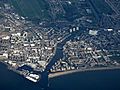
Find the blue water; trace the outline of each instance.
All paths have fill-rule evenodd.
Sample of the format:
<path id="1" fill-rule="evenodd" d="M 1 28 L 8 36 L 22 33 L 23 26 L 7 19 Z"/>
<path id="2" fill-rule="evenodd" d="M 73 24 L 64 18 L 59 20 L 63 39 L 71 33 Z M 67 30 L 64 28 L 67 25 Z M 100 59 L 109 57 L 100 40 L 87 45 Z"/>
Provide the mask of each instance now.
<path id="1" fill-rule="evenodd" d="M 70 75 L 62 76 L 58 78 L 55 78 L 51 80 L 51 85 L 54 89 L 51 88 L 51 90 L 120 90 L 120 70 L 108 70 L 106 71 L 97 71 L 87 72 L 75 73 Z"/>
<path id="2" fill-rule="evenodd" d="M 50 86 L 49 90 L 120 90 L 120 70 L 106 70 L 102 71 L 96 71 L 84 72 L 76 73 L 68 75 L 62 76 L 52 79 L 50 79 Z M 5 65 L 1 64 L 0 65 L 0 90 L 41 90 L 41 88 L 40 83 L 36 83 L 36 84 L 31 82 L 27 80 L 23 77 L 13 72 L 8 70 Z"/>

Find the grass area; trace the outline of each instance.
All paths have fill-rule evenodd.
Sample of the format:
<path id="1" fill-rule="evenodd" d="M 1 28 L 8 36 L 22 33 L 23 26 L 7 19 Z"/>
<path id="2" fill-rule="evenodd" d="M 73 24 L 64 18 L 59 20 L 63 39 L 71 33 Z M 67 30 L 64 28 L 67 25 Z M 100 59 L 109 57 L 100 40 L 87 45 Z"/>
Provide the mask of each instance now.
<path id="1" fill-rule="evenodd" d="M 110 57 L 111 60 L 115 60 L 120 62 L 120 56 L 114 56 Z"/>
<path id="2" fill-rule="evenodd" d="M 2 61 L 6 59 L 5 57 L 1 56 L 0 57 L 0 61 Z"/>
<path id="3" fill-rule="evenodd" d="M 47 3 L 43 0 L 9 0 L 11 4 L 15 7 L 16 11 L 21 15 L 29 18 L 33 18 L 44 19 L 48 19 L 49 17 L 48 11 L 49 7 Z"/>
<path id="4" fill-rule="evenodd" d="M 0 19 L 4 17 L 1 13 L 0 15 Z"/>
<path id="5" fill-rule="evenodd" d="M 114 12 L 111 8 L 105 1 L 106 0 L 91 0 L 93 3 L 97 8 L 96 8 L 99 12 L 100 13 L 110 14 L 110 15 L 114 13 Z"/>

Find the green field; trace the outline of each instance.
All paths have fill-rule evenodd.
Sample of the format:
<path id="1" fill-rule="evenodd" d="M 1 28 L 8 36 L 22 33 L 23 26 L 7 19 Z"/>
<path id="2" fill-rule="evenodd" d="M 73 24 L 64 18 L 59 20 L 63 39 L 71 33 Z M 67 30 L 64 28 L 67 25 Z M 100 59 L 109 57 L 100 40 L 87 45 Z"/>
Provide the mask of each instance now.
<path id="1" fill-rule="evenodd" d="M 106 0 L 91 0 L 96 7 L 96 8 L 100 14 L 101 13 L 110 14 L 110 15 L 114 13 L 114 12 L 111 8 L 105 1 Z"/>
<path id="2" fill-rule="evenodd" d="M 25 17 L 32 18 L 37 18 L 42 20 L 43 19 L 48 19 L 49 17 L 48 11 L 49 7 L 47 3 L 43 0 L 9 0 L 11 4 L 15 7 L 16 11 L 21 15 Z"/>

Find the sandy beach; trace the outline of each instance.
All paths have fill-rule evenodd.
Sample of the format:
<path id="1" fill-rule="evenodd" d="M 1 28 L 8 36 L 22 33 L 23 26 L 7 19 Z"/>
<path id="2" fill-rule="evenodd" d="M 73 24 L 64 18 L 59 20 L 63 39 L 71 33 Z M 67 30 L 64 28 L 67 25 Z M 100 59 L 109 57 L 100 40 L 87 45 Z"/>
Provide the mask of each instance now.
<path id="1" fill-rule="evenodd" d="M 120 69 L 120 66 L 115 66 L 117 67 L 107 67 L 93 68 L 83 69 L 73 70 L 60 72 L 49 74 L 49 78 L 51 79 L 52 78 L 58 77 L 64 75 L 73 74 L 74 73 L 81 72 L 92 71 L 96 71 L 105 70 L 109 70 Z"/>

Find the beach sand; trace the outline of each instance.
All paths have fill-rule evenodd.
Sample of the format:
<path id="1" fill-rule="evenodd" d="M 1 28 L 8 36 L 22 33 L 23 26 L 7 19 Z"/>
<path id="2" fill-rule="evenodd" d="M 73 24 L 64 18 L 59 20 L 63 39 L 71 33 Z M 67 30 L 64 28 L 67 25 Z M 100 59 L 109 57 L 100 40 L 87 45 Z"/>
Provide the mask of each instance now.
<path id="1" fill-rule="evenodd" d="M 49 78 L 51 78 L 49 79 L 61 76 L 75 73 L 80 72 L 93 71 L 107 70 L 109 70 L 120 69 L 120 66 L 115 66 L 117 67 L 105 67 L 95 68 L 81 69 L 73 70 L 60 72 L 53 73 L 49 74 Z"/>

